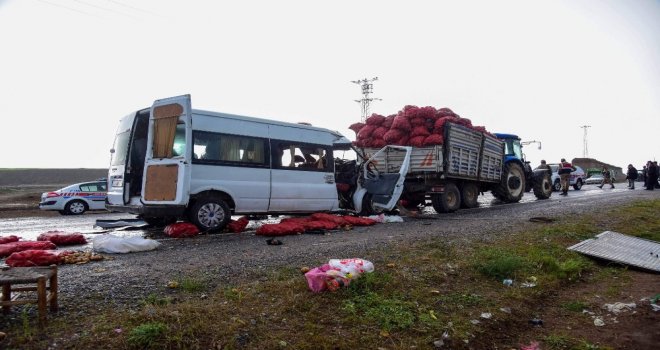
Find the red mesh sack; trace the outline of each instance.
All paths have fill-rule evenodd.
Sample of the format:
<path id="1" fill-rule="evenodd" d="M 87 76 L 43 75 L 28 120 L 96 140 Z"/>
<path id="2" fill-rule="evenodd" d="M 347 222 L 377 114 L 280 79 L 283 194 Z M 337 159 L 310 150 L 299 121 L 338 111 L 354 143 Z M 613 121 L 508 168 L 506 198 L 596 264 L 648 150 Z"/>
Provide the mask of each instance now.
<path id="1" fill-rule="evenodd" d="M 453 117 L 449 116 L 451 117 L 442 117 L 436 120 L 436 121 L 434 124 L 434 129 L 442 129 L 445 125 L 446 123 L 451 122 L 457 122 L 458 118 Z"/>
<path id="2" fill-rule="evenodd" d="M 473 129 L 477 131 L 479 131 L 483 133 L 487 133 L 487 131 L 485 127 L 483 126 L 473 126 Z"/>
<path id="3" fill-rule="evenodd" d="M 293 222 L 284 222 L 286 223 L 272 224 L 265 224 L 259 227 L 256 231 L 256 235 L 273 236 L 278 236 L 298 234 L 304 233 L 305 230 L 303 225 L 299 223 Z"/>
<path id="4" fill-rule="evenodd" d="M 404 136 L 404 132 L 398 129 L 391 129 L 383 135 L 383 139 L 389 144 L 394 144 Z"/>
<path id="5" fill-rule="evenodd" d="M 384 134 L 388 132 L 388 129 L 382 126 L 378 126 L 372 133 L 372 138 L 383 138 Z"/>
<path id="6" fill-rule="evenodd" d="M 365 140 L 371 137 L 372 133 L 377 128 L 371 125 L 366 125 L 358 132 L 357 137 L 357 139 L 360 139 Z"/>
<path id="7" fill-rule="evenodd" d="M 343 216 L 344 220 L 345 220 L 354 226 L 369 226 L 374 225 L 377 221 L 367 218 L 348 216 Z"/>
<path id="8" fill-rule="evenodd" d="M 415 136 L 410 138 L 409 142 L 408 142 L 410 146 L 417 147 L 423 147 L 426 136 Z"/>
<path id="9" fill-rule="evenodd" d="M 386 128 L 389 130 L 391 127 L 395 117 L 397 116 L 395 115 L 391 115 L 387 116 L 381 125 L 381 126 Z"/>
<path id="10" fill-rule="evenodd" d="M 249 223 L 249 220 L 245 215 L 237 220 L 230 220 L 230 221 L 227 226 L 228 231 L 234 233 L 238 233 L 243 232 Z"/>
<path id="11" fill-rule="evenodd" d="M 24 251 L 12 253 L 5 261 L 6 264 L 12 267 L 14 267 L 48 266 L 54 264 L 60 264 L 64 257 L 55 251 L 47 250 L 26 250 Z"/>
<path id="12" fill-rule="evenodd" d="M 457 123 L 460 125 L 462 125 L 468 127 L 472 127 L 472 124 L 470 119 L 466 118 L 458 118 L 456 122 Z"/>
<path id="13" fill-rule="evenodd" d="M 451 109 L 444 107 L 445 108 L 441 108 L 437 111 L 436 116 L 440 118 L 443 117 L 452 116 L 456 116 L 456 115 Z"/>
<path id="14" fill-rule="evenodd" d="M 403 109 L 400 114 L 401 114 L 407 118 L 410 119 L 417 116 L 418 115 L 420 110 L 419 107 L 412 105 L 405 105 Z"/>
<path id="15" fill-rule="evenodd" d="M 414 117 L 409 119 L 410 123 L 413 128 L 419 126 L 424 126 L 426 123 L 426 119 L 425 119 L 421 117 Z"/>
<path id="16" fill-rule="evenodd" d="M 339 192 L 347 192 L 350 190 L 351 186 L 350 184 L 344 183 L 336 183 L 336 187 Z"/>
<path id="17" fill-rule="evenodd" d="M 13 253 L 28 250 L 53 250 L 57 248 L 55 244 L 51 242 L 47 241 L 18 241 L 2 244 L 0 244 L 0 257 L 7 257 Z"/>
<path id="18" fill-rule="evenodd" d="M 340 226 L 344 226 L 348 225 L 348 222 L 342 218 L 342 217 L 330 214 L 324 213 L 315 213 L 311 215 L 311 219 L 318 221 L 328 221 L 333 222 Z"/>
<path id="19" fill-rule="evenodd" d="M 287 218 L 281 219 L 280 223 L 297 223 L 303 225 L 307 222 L 311 220 L 311 218 L 309 217 L 290 217 L 292 218 Z"/>
<path id="20" fill-rule="evenodd" d="M 53 243 L 57 246 L 87 244 L 85 237 L 80 233 L 68 233 L 60 231 L 49 231 L 39 235 L 37 238 L 37 241 L 49 241 Z"/>
<path id="21" fill-rule="evenodd" d="M 387 144 L 387 142 L 381 138 L 377 139 L 375 139 L 371 140 L 371 144 L 370 147 L 379 148 L 385 147 Z"/>
<path id="22" fill-rule="evenodd" d="M 366 124 L 368 125 L 379 126 L 384 122 L 385 118 L 384 116 L 377 114 L 374 113 L 369 117 L 366 120 Z"/>
<path id="23" fill-rule="evenodd" d="M 179 222 L 181 223 L 176 223 L 168 225 L 164 228 L 164 232 L 167 236 L 177 238 L 190 237 L 199 234 L 199 230 L 196 225 L 188 222 Z"/>
<path id="24" fill-rule="evenodd" d="M 9 235 L 11 236 L 0 237 L 0 244 L 15 242 L 19 241 L 20 238 L 14 235 Z"/>
<path id="25" fill-rule="evenodd" d="M 411 129 L 411 125 L 409 121 L 405 116 L 401 115 L 397 115 L 394 119 L 392 124 L 391 129 L 397 129 L 405 131 L 407 131 Z"/>
<path id="26" fill-rule="evenodd" d="M 394 143 L 391 144 L 403 146 L 408 146 L 409 144 L 409 137 L 406 135 L 404 135 L 398 140 Z"/>
<path id="27" fill-rule="evenodd" d="M 410 135 L 413 137 L 420 136 L 427 136 L 431 134 L 425 126 L 418 126 L 414 128 L 413 129 Z"/>
<path id="28" fill-rule="evenodd" d="M 424 139 L 423 144 L 424 146 L 439 145 L 444 143 L 443 136 L 438 134 L 433 134 L 428 136 Z"/>
<path id="29" fill-rule="evenodd" d="M 303 224 L 306 230 L 332 230 L 336 229 L 339 225 L 333 222 L 329 221 L 309 221 Z"/>
<path id="30" fill-rule="evenodd" d="M 418 116 L 424 119 L 436 119 L 436 114 L 437 112 L 435 108 L 431 106 L 420 107 L 418 114 Z"/>
<path id="31" fill-rule="evenodd" d="M 357 123 L 355 123 L 349 126 L 349 129 L 353 131 L 357 134 L 366 124 L 359 122 Z"/>

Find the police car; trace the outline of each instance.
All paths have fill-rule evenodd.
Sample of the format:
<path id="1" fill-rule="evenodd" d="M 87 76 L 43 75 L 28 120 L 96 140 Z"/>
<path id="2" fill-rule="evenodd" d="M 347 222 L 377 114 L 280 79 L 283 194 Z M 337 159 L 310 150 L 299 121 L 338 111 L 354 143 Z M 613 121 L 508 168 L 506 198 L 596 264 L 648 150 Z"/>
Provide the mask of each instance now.
<path id="1" fill-rule="evenodd" d="M 576 170 L 570 173 L 570 181 L 569 186 L 571 186 L 576 190 L 580 190 L 583 184 L 585 183 L 586 175 L 583 169 L 579 166 L 575 166 Z M 558 171 L 560 164 L 549 164 L 552 170 L 551 180 L 553 184 L 553 188 L 556 192 L 561 190 L 560 177 Z"/>
<path id="2" fill-rule="evenodd" d="M 107 196 L 107 183 L 105 179 L 100 179 L 95 181 L 75 184 L 63 188 L 56 191 L 43 193 L 39 205 L 40 210 L 56 210 L 63 215 L 79 215 L 89 210 L 104 210 Z"/>

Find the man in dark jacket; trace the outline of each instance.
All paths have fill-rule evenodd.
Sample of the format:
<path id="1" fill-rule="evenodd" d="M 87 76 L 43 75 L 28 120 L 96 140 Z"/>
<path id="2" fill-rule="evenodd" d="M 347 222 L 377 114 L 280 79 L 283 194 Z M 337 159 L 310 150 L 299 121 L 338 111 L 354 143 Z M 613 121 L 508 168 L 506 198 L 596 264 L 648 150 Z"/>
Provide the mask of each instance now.
<path id="1" fill-rule="evenodd" d="M 638 172 L 636 168 L 631 164 L 629 164 L 628 167 L 626 178 L 627 179 L 629 184 L 627 188 L 634 190 L 635 188 L 635 180 L 636 180 L 638 176 Z"/>
<path id="2" fill-rule="evenodd" d="M 658 170 L 657 165 L 655 165 L 652 161 L 648 161 L 647 166 L 647 174 L 646 189 L 649 190 L 654 190 L 655 186 L 656 183 L 657 185 L 658 177 Z"/>
<path id="3" fill-rule="evenodd" d="M 576 169 L 572 164 L 567 162 L 563 157 L 559 166 L 558 173 L 560 176 L 560 181 L 562 192 L 560 195 L 567 195 L 570 182 L 570 176 L 571 172 L 575 171 Z"/>

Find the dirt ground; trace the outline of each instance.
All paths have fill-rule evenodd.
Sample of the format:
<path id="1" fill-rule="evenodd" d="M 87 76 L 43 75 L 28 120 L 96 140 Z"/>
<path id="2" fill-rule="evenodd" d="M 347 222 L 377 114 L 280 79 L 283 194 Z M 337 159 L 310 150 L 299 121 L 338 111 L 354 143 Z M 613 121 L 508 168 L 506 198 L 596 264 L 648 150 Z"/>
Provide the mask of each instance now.
<path id="1" fill-rule="evenodd" d="M 543 349 L 592 348 L 585 345 L 575 348 L 575 339 L 587 339 L 589 344 L 617 349 L 656 349 L 660 341 L 660 311 L 652 311 L 647 298 L 660 294 L 660 275 L 644 271 L 632 270 L 624 275 L 614 272 L 622 269 L 612 269 L 612 274 L 582 276 L 590 283 L 581 283 L 551 295 L 543 295 L 540 303 L 533 305 L 511 305 L 511 315 L 494 314 L 499 320 L 483 330 L 470 345 L 471 348 L 482 349 L 502 348 L 502 344 L 510 344 L 516 348 L 536 342 L 544 344 Z M 168 247 L 159 252 L 123 257 L 111 263 L 118 265 L 116 270 L 127 274 L 130 266 L 152 266 L 151 255 L 159 254 L 159 262 L 182 261 L 174 253 L 185 251 L 187 246 L 194 244 L 195 249 L 217 250 L 221 247 L 240 245 L 245 249 L 244 244 L 253 240 L 249 236 L 217 237 L 200 238 L 195 244 L 189 241 L 162 242 Z M 42 211 L 37 208 L 41 192 L 52 190 L 52 186 L 15 186 L 0 188 L 0 220 L 34 216 L 39 217 L 60 216 L 57 212 Z M 80 285 L 94 286 L 100 282 L 86 275 L 85 281 L 68 282 L 70 276 L 80 276 L 85 266 L 68 266 L 62 270 L 62 296 L 64 308 L 63 317 L 73 309 L 66 301 L 70 294 L 86 292 Z M 483 230 L 483 220 L 487 219 L 498 225 L 498 214 L 485 211 L 477 215 L 468 214 L 464 217 L 466 228 L 476 234 Z M 392 229 L 388 236 L 410 235 L 428 227 L 419 222 L 411 221 Z M 171 269 L 158 280 L 145 282 L 138 272 L 128 280 L 132 290 L 142 294 L 142 288 L 132 288 L 146 282 L 163 286 L 171 275 Z M 616 302 L 637 304 L 634 309 L 614 314 L 605 309 L 604 305 Z M 309 254 L 289 252 L 287 257 L 282 256 L 280 260 L 295 266 L 300 264 L 301 256 Z M 535 209 L 531 204 L 528 212 L 521 215 L 549 215 L 548 210 L 552 210 L 553 215 L 562 215 L 554 209 Z M 567 310 L 565 304 L 580 301 L 585 311 Z M 208 262 L 191 260 L 188 267 L 208 266 Z M 530 314 L 542 320 L 542 325 L 534 326 L 530 324 Z M 292 241 L 309 239 L 304 236 L 288 238 L 291 248 L 297 245 Z M 309 255 L 315 257 L 326 256 L 329 252 L 322 251 Z M 341 244 L 338 240 L 330 251 L 341 250 Z M 464 239 L 451 233 L 447 232 L 447 239 Z M 595 326 L 595 318 L 603 319 L 604 326 Z M 225 273 L 229 276 L 240 272 L 225 268 Z M 640 193 L 647 197 L 659 198 L 654 193 Z M 164 252 L 174 256 L 160 260 Z M 264 249 L 260 240 L 253 245 Z M 523 217 L 514 219 L 523 223 L 527 221 Z M 366 230 L 360 234 L 367 235 L 371 230 Z M 554 341 L 555 345 L 549 348 L 550 341 Z M 382 232 L 378 236 L 383 237 L 388 232 Z M 78 285 L 78 287 L 67 288 L 68 285 Z M 457 348 L 464 348 L 464 344 L 458 344 Z M 378 228 L 389 231 L 391 227 Z M 199 243 L 202 239 L 208 241 L 204 244 Z M 253 258 L 242 263 L 248 264 Z M 225 264 L 216 262 L 220 267 Z M 309 256 L 302 261 L 309 261 Z"/>

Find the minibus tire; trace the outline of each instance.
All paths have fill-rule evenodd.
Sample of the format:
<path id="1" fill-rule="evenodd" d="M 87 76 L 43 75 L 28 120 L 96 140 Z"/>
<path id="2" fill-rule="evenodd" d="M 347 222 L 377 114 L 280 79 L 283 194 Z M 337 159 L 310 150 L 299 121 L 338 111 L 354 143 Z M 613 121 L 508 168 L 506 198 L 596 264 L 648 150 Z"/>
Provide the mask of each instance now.
<path id="1" fill-rule="evenodd" d="M 217 197 L 202 197 L 197 199 L 190 209 L 189 216 L 190 221 L 194 224 L 203 232 L 214 232 L 222 230 L 227 225 L 231 218 L 231 212 L 229 207 L 224 200 Z M 222 215 L 221 219 L 215 219 L 218 215 Z M 215 215 L 210 216 L 211 212 Z"/>

